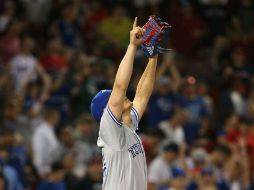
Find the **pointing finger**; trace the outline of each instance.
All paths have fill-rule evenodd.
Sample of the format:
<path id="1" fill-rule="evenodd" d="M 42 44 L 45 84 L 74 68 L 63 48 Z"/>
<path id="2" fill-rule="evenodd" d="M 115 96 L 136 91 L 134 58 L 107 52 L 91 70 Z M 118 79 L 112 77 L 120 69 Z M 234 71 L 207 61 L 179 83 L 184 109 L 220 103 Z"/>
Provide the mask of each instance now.
<path id="1" fill-rule="evenodd" d="M 133 30 L 136 26 L 137 28 L 137 18 L 136 16 L 133 24 Z"/>

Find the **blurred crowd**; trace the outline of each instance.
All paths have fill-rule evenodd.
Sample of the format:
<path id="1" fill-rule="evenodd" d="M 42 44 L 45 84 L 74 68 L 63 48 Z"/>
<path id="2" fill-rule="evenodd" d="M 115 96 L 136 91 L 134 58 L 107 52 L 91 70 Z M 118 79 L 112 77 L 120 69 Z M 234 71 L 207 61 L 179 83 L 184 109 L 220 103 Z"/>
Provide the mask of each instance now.
<path id="1" fill-rule="evenodd" d="M 100 150 L 97 148 L 98 126 L 89 113 L 91 99 L 99 90 L 112 88 L 116 70 L 129 42 L 129 33 L 134 17 L 138 15 L 138 22 L 141 27 L 150 15 L 155 14 L 170 23 L 172 27 L 171 33 L 162 40 L 164 47 L 175 49 L 169 54 L 160 56 L 155 87 L 145 114 L 140 123 L 139 132 L 145 149 L 148 167 L 148 190 L 254 190 L 254 34 L 254 2 L 250 0 L 96 0 L 0 0 L 0 190 L 100 190 L 102 182 L 102 167 Z M 133 75 L 127 95 L 132 100 L 136 85 L 147 62 L 143 52 L 139 49 L 136 55 Z"/>

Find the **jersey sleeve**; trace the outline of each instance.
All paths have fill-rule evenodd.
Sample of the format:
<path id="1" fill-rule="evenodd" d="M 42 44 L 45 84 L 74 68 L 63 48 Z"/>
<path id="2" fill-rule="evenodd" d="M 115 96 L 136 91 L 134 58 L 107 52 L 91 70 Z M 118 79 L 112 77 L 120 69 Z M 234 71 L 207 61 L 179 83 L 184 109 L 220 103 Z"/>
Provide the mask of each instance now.
<path id="1" fill-rule="evenodd" d="M 113 114 L 108 106 L 104 109 L 104 111 L 101 119 L 100 126 L 98 142 L 97 143 L 99 147 L 109 146 L 111 148 L 116 150 L 120 150 L 124 147 L 125 143 L 125 138 L 124 129 L 121 121 L 117 120 L 115 116 Z"/>
<path id="2" fill-rule="evenodd" d="M 130 113 L 131 123 L 131 128 L 134 130 L 138 130 L 139 118 L 139 117 L 138 113 L 134 107 L 133 106 Z"/>

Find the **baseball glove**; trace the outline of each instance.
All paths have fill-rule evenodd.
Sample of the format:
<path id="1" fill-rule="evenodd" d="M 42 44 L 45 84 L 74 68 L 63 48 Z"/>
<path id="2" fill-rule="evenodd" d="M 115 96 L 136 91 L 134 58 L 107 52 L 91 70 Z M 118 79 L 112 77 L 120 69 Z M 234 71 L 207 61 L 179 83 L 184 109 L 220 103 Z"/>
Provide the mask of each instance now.
<path id="1" fill-rule="evenodd" d="M 150 16 L 148 20 L 144 26 L 141 28 L 145 29 L 145 33 L 144 33 L 141 46 L 144 52 L 148 57 L 152 57 L 158 54 L 159 53 L 165 53 L 171 50 L 172 49 L 166 49 L 159 46 L 158 45 L 163 35 L 171 30 L 171 26 L 167 23 L 158 18 L 153 15 L 151 16 Z"/>

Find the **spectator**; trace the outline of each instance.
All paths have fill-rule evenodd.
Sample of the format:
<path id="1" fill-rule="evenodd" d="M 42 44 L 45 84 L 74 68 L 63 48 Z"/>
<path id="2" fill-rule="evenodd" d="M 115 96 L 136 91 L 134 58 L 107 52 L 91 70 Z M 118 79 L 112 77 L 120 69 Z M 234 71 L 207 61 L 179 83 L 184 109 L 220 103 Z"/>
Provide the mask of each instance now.
<path id="1" fill-rule="evenodd" d="M 5 2 L 3 6 L 4 6 L 2 11 L 1 9 L 0 20 L 0 33 L 6 30 L 7 27 L 12 20 L 14 16 L 15 12 L 15 7 L 13 3 L 9 2 Z"/>
<path id="2" fill-rule="evenodd" d="M 39 75 L 41 77 L 45 85 L 49 86 L 50 81 L 49 76 L 45 73 L 43 68 L 39 65 L 37 60 L 32 54 L 32 53 L 34 46 L 34 40 L 29 36 L 23 36 L 21 44 L 21 52 L 12 59 L 11 58 L 10 65 L 10 69 L 11 75 L 14 81 L 15 87 L 16 92 L 20 92 L 22 93 L 24 89 L 24 87 L 27 83 L 36 81 Z"/>
<path id="3" fill-rule="evenodd" d="M 152 128 L 157 127 L 159 123 L 160 122 L 164 120 L 170 119 L 174 111 L 175 105 L 175 99 L 176 101 L 175 93 L 177 93 L 179 87 L 181 82 L 181 78 L 179 72 L 174 64 L 172 55 L 170 56 L 165 55 L 163 59 L 163 61 L 161 65 L 158 69 L 157 75 L 156 88 L 149 101 L 148 108 L 148 119 L 149 117 L 148 123 L 149 127 Z M 171 75 L 170 79 L 166 74 L 167 71 L 169 71 Z"/>
<path id="4" fill-rule="evenodd" d="M 95 123 L 90 114 L 86 114 L 81 116 L 79 116 L 81 117 L 77 120 L 76 125 L 73 131 L 73 137 L 75 140 L 76 141 L 80 141 L 85 143 L 89 145 L 89 146 L 93 146 L 96 145 L 97 140 L 98 128 Z"/>
<path id="5" fill-rule="evenodd" d="M 68 47 L 74 48 L 78 48 L 80 44 L 78 44 L 79 42 L 79 36 L 80 24 L 77 17 L 78 16 L 78 12 L 77 8 L 74 4 L 70 3 L 67 3 L 62 10 L 62 17 L 56 25 L 56 30 L 60 37 L 63 44 Z"/>
<path id="6" fill-rule="evenodd" d="M 72 79 L 72 74 L 71 68 L 69 64 L 71 62 L 69 61 L 73 59 L 73 52 L 72 50 L 68 48 L 64 48 L 62 53 L 64 54 L 62 55 L 61 56 L 58 52 L 57 55 L 50 54 L 48 55 L 49 60 L 47 61 L 59 61 L 58 64 L 61 64 L 57 66 L 55 65 L 56 68 L 52 68 L 52 67 L 48 70 L 52 77 L 51 91 L 50 95 L 45 103 L 46 108 L 47 107 L 53 107 L 58 109 L 61 115 L 60 124 L 61 125 L 65 124 L 69 120 L 67 118 L 70 114 L 70 109 L 69 104 L 70 94 Z M 63 58 L 64 60 L 66 65 L 60 65 L 63 63 Z M 53 42 L 57 44 L 52 46 L 58 46 L 57 43 L 59 42 Z M 61 47 L 53 47 L 57 49 Z M 52 58 L 54 60 L 50 60 Z M 50 64 L 54 65 L 53 63 Z"/>
<path id="7" fill-rule="evenodd" d="M 192 144 L 195 138 L 197 138 L 199 133 L 200 133 L 203 129 L 204 131 L 207 123 L 207 113 L 206 106 L 202 98 L 197 95 L 197 88 L 196 79 L 190 76 L 185 78 L 185 83 L 183 86 L 183 92 L 182 96 L 179 96 L 178 103 L 179 107 L 183 109 L 187 112 L 188 116 L 188 120 L 189 121 L 184 124 L 184 128 L 186 141 L 187 143 Z"/>
<path id="8" fill-rule="evenodd" d="M 60 39 L 56 37 L 54 37 L 50 40 L 49 41 L 47 45 L 49 45 L 48 46 L 46 55 L 43 56 L 40 61 L 41 65 L 43 66 L 45 70 L 53 75 L 60 71 L 62 69 L 67 66 L 67 62 L 64 56 L 62 55 L 63 49 Z"/>
<path id="9" fill-rule="evenodd" d="M 187 114 L 182 110 L 176 110 L 174 114 L 171 118 L 171 119 L 163 121 L 159 123 L 159 127 L 164 133 L 168 140 L 172 141 L 178 144 L 179 145 L 184 144 L 186 143 L 185 138 L 183 127 L 183 125 L 187 120 Z"/>
<path id="10" fill-rule="evenodd" d="M 173 143 L 170 142 L 165 145 L 164 146 L 161 152 L 151 163 L 148 168 L 148 184 L 149 190 L 154 190 L 168 183 L 172 177 L 172 172 L 171 174 L 170 169 L 174 164 L 174 163 L 177 159 L 178 158 L 179 148 L 177 144 Z"/>
<path id="11" fill-rule="evenodd" d="M 129 34 L 128 32 L 131 27 L 131 22 L 126 13 L 126 9 L 122 6 L 116 5 L 112 10 L 111 14 L 109 17 L 102 20 L 101 23 L 99 30 L 100 33 L 103 38 L 103 40 L 101 41 L 103 49 L 102 50 L 102 54 L 105 56 L 113 58 L 119 58 L 117 57 L 121 52 L 128 44 L 128 38 Z"/>
<path id="12" fill-rule="evenodd" d="M 8 152 L 8 158 L 7 162 L 9 166 L 13 167 L 15 170 L 17 174 L 17 178 L 19 178 L 19 180 L 23 187 L 26 187 L 27 183 L 26 169 L 28 168 L 28 160 L 29 162 L 28 154 L 26 148 L 22 142 L 21 136 L 11 125 L 7 125 L 4 130 L 3 132 L 3 136 L 0 137 L 3 139 L 4 145 L 7 148 Z"/>
<path id="13" fill-rule="evenodd" d="M 70 101 L 71 99 L 72 109 L 72 113 L 75 117 L 79 117 L 81 114 L 86 113 L 90 113 L 90 102 L 92 98 L 96 93 L 97 89 L 95 84 L 91 77 L 92 73 L 91 66 L 88 61 L 88 56 L 87 58 L 84 54 L 80 54 L 78 58 L 78 62 L 77 66 L 80 66 L 76 68 L 75 69 L 75 73 L 72 79 L 71 87 L 70 91 L 71 95 Z"/>
<path id="14" fill-rule="evenodd" d="M 189 190 L 196 189 L 213 190 L 217 190 L 219 188 L 216 182 L 216 180 L 214 176 L 214 174 L 211 168 L 207 167 L 205 168 L 204 168 L 199 172 L 201 173 L 196 176 L 196 184 L 191 184 L 188 189 Z"/>
<path id="15" fill-rule="evenodd" d="M 225 68 L 225 73 L 226 77 L 229 77 L 229 80 L 233 78 L 232 77 L 241 81 L 243 81 L 247 83 L 249 76 L 253 73 L 253 69 L 250 66 L 248 62 L 248 59 L 247 54 L 244 50 L 244 49 L 240 47 L 233 48 L 229 58 L 231 59 L 229 63 Z M 246 88 L 248 84 L 245 84 L 244 87 Z"/>
<path id="16" fill-rule="evenodd" d="M 35 83 L 30 83 L 26 85 L 25 89 L 24 93 L 25 91 L 23 102 L 23 113 L 25 113 L 30 121 L 31 122 L 21 129 L 21 126 L 19 130 L 19 131 L 23 130 L 22 136 L 23 134 L 25 138 L 27 136 L 29 141 L 31 139 L 31 135 L 38 124 L 40 124 L 41 120 L 42 120 L 41 115 L 45 103 L 48 99 L 49 95 L 49 90 L 47 86 L 34 82 Z"/>
<path id="17" fill-rule="evenodd" d="M 221 118 L 224 119 L 228 115 L 235 112 L 236 113 L 241 116 L 243 115 L 246 108 L 246 101 L 244 97 L 244 95 L 246 92 L 243 82 L 242 82 L 239 80 L 234 80 L 236 81 L 232 81 L 232 83 L 230 89 L 222 93 L 219 101 L 220 105 L 220 108 L 219 113 Z"/>
<path id="18" fill-rule="evenodd" d="M 217 168 L 215 168 L 219 175 L 220 176 L 215 176 L 217 177 L 217 181 L 218 189 L 248 189 L 251 187 L 250 176 L 249 170 L 247 168 L 249 167 L 249 163 L 247 154 L 246 149 L 246 142 L 243 138 L 239 138 L 239 140 L 236 146 L 231 146 L 232 148 L 230 149 L 226 146 L 222 146 L 222 145 L 216 149 L 215 156 L 213 155 L 212 160 L 211 158 L 212 163 L 218 163 Z"/>
<path id="19" fill-rule="evenodd" d="M 10 97 L 8 102 L 6 102 L 5 106 L 4 115 L 4 119 L 3 126 L 8 128 L 9 126 L 13 129 L 16 130 L 17 128 L 17 119 L 19 114 L 21 110 L 20 109 L 20 100 L 16 97 L 18 96 L 12 96 L 14 97 Z"/>
<path id="20" fill-rule="evenodd" d="M 75 160 L 76 162 L 75 155 L 72 153 L 68 153 L 64 155 L 63 160 L 62 160 L 65 173 L 65 176 L 64 181 L 66 185 L 66 189 L 71 190 L 76 190 L 77 188 L 77 186 L 80 180 L 73 174 L 73 171 L 75 167 Z"/>
<path id="21" fill-rule="evenodd" d="M 207 168 L 209 164 L 208 163 L 209 159 L 208 155 L 204 149 L 202 148 L 195 148 L 190 151 L 190 158 L 189 156 L 186 160 L 186 169 L 188 176 L 188 188 L 186 189 L 191 190 L 198 189 L 199 184 L 201 179 L 201 176 L 203 176 L 203 174 L 202 172 Z M 202 187 L 204 188 L 203 185 Z"/>
<path id="22" fill-rule="evenodd" d="M 87 173 L 87 174 L 81 181 L 81 182 L 77 188 L 77 190 L 81 190 L 85 189 L 90 190 L 98 190 L 102 188 L 102 177 L 101 172 L 102 164 L 100 156 L 96 156 L 92 158 L 91 158 L 88 164 Z"/>
<path id="23" fill-rule="evenodd" d="M 224 140 L 222 135 L 219 140 L 222 142 L 220 143 L 226 143 L 228 142 L 233 144 L 237 142 L 240 136 L 244 135 L 243 134 L 241 130 L 241 126 L 240 122 L 241 122 L 238 114 L 234 113 L 233 113 L 229 115 L 225 120 L 224 126 L 221 132 L 223 135 L 224 133 Z"/>
<path id="24" fill-rule="evenodd" d="M 65 127 L 61 129 L 60 128 L 59 137 L 62 146 L 57 150 L 59 150 L 61 155 L 72 153 L 74 156 L 75 154 L 75 165 L 73 169 L 73 173 L 76 177 L 81 178 L 85 175 L 85 170 L 86 164 L 91 157 L 92 155 L 92 151 L 90 146 L 83 142 L 78 141 L 74 141 L 73 137 L 72 136 L 72 129 L 69 127 Z"/>
<path id="25" fill-rule="evenodd" d="M 59 142 L 55 134 L 54 129 L 57 125 L 59 121 L 59 114 L 57 110 L 51 109 L 49 109 L 45 111 L 44 122 L 41 123 L 34 132 L 32 141 L 34 158 L 33 159 L 34 164 L 40 176 L 44 176 L 49 173 L 51 169 L 50 167 L 53 162 L 57 159 L 58 155 L 56 155 L 57 151 L 56 151 L 60 146 Z"/>
<path id="26" fill-rule="evenodd" d="M 171 170 L 172 175 L 172 179 L 170 180 L 169 187 L 170 187 L 169 190 L 171 189 L 180 190 L 185 190 L 187 185 L 187 180 L 186 175 L 184 170 L 179 167 L 173 167 Z"/>
<path id="27" fill-rule="evenodd" d="M 65 175 L 65 172 L 62 163 L 58 162 L 54 163 L 51 165 L 52 170 L 44 180 L 38 185 L 37 189 L 40 190 L 66 190 L 66 188 L 65 184 L 63 180 Z"/>
<path id="28" fill-rule="evenodd" d="M 211 164 L 215 166 L 217 165 L 218 166 L 222 167 L 222 170 L 224 165 L 225 167 L 225 165 L 230 159 L 232 155 L 232 152 L 228 145 L 218 145 L 214 151 L 212 153 L 210 157 Z"/>
<path id="29" fill-rule="evenodd" d="M 197 92 L 198 96 L 202 97 L 203 100 L 206 106 L 206 109 L 208 113 L 208 116 L 212 116 L 212 115 L 214 111 L 214 105 L 213 100 L 209 95 L 209 90 L 208 92 L 209 88 L 208 85 L 204 82 L 200 82 L 202 83 L 197 84 Z"/>
<path id="30" fill-rule="evenodd" d="M 3 173 L 4 178 L 5 178 L 7 183 L 7 187 L 6 190 L 23 190 L 24 188 L 21 183 L 17 173 L 15 169 L 7 164 L 8 158 L 9 156 L 7 150 L 6 152 L 6 148 L 1 146 L 0 149 L 0 163 L 1 169 Z"/>
<path id="31" fill-rule="evenodd" d="M 233 156 L 228 165 L 225 176 L 226 176 L 226 181 L 229 185 L 230 189 L 236 188 L 241 189 L 250 189 L 251 185 L 250 171 L 247 169 L 250 167 L 246 144 L 246 140 L 243 138 L 239 138 L 236 146 L 232 146 L 233 154 Z"/>
<path id="32" fill-rule="evenodd" d="M 233 155 L 232 150 L 226 145 L 221 145 L 217 146 L 213 153 L 210 156 L 210 162 L 211 166 L 215 173 L 215 177 L 217 181 L 219 188 L 224 189 L 225 189 L 229 188 L 227 183 L 226 180 L 226 172 L 228 172 L 227 167 L 231 160 Z"/>
<path id="33" fill-rule="evenodd" d="M 2 36 L 0 38 L 0 56 L 1 58 L 0 63 L 3 65 L 7 65 L 11 59 L 19 53 L 21 48 L 21 44 L 20 40 L 19 35 L 22 30 L 22 25 L 21 21 L 17 20 L 11 20 L 6 27 L 5 31 L 4 31 Z"/>

